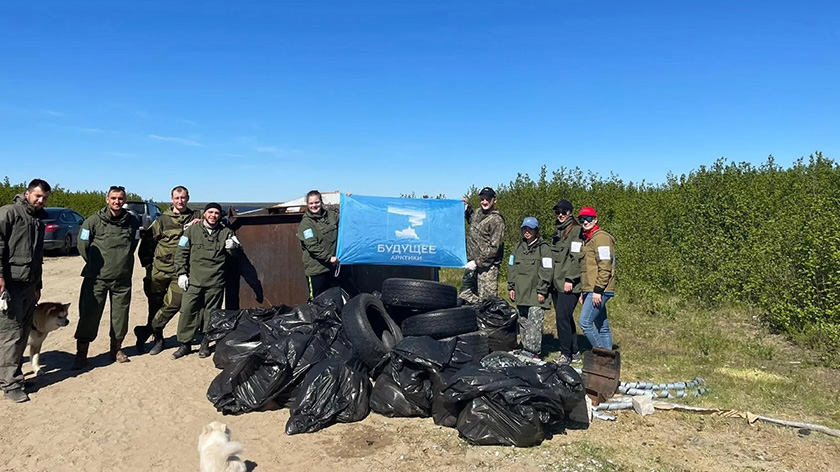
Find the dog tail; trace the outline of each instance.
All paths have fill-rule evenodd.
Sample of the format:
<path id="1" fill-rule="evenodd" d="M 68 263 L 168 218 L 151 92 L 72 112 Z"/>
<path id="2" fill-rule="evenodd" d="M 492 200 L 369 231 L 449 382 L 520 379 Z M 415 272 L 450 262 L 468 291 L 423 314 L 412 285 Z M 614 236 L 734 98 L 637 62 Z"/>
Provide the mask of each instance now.
<path id="1" fill-rule="evenodd" d="M 244 472 L 247 470 L 245 465 L 238 456 L 240 454 L 244 452 L 244 448 L 242 444 L 237 442 L 227 442 L 220 446 L 218 450 L 214 452 L 214 456 L 212 460 L 214 466 L 213 471 L 236 472 Z"/>
<path id="2" fill-rule="evenodd" d="M 237 456 L 244 452 L 244 447 L 241 443 L 237 442 L 227 442 L 222 449 L 222 454 L 226 459 L 232 456 Z"/>

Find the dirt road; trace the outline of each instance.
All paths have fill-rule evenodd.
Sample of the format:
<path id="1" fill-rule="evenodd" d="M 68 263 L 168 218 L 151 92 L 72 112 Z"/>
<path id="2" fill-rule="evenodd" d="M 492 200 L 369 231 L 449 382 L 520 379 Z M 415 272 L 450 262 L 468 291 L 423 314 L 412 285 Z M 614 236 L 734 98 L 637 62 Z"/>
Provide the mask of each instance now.
<path id="1" fill-rule="evenodd" d="M 91 346 L 92 368 L 77 374 L 69 370 L 74 350 L 73 334 L 78 316 L 77 306 L 82 260 L 78 256 L 46 259 L 43 301 L 71 302 L 71 325 L 50 335 L 44 346 L 45 377 L 28 379 L 31 402 L 19 405 L 0 400 L 0 431 L 1 471 L 198 471 L 196 441 L 203 425 L 217 419 L 230 425 L 234 439 L 245 444 L 249 469 L 261 472 L 277 471 L 414 470 L 422 471 L 503 470 L 681 470 L 837 470 L 840 457 L 840 441 L 817 434 L 798 438 L 796 431 L 767 426 L 751 427 L 736 421 L 665 413 L 643 419 L 621 412 L 617 423 L 596 423 L 587 431 L 568 431 L 535 448 L 472 447 L 457 438 L 456 430 L 435 426 L 431 419 L 390 419 L 374 414 L 356 424 L 336 425 L 315 434 L 287 436 L 283 433 L 289 410 L 222 417 L 205 397 L 208 385 L 218 372 L 210 360 L 192 355 L 177 361 L 171 359 L 172 347 L 159 356 L 136 356 L 133 347 L 126 350 L 132 361 L 127 364 L 112 364 L 107 361 L 108 317 L 104 315 L 99 337 Z M 142 293 L 141 270 L 135 272 L 130 325 L 145 319 L 145 299 Z M 169 347 L 174 345 L 174 326 L 167 329 Z M 28 363 L 23 371 L 32 374 Z"/>

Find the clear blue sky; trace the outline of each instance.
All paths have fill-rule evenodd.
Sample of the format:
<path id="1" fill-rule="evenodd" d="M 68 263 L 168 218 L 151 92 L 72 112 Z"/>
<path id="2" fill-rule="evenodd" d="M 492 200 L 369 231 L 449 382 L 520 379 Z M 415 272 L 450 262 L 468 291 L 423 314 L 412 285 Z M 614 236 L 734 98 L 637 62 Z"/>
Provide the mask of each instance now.
<path id="1" fill-rule="evenodd" d="M 0 173 L 19 183 L 37 176 L 72 189 L 101 189 L 120 184 L 148 198 L 166 199 L 172 185 L 188 185 L 195 201 L 281 201 L 297 197 L 311 188 L 390 196 L 413 191 L 459 198 L 471 186 L 506 184 L 520 172 L 536 175 L 541 165 L 575 167 L 632 180 L 663 181 L 667 172 L 684 173 L 722 157 L 759 163 L 772 153 L 783 166 L 818 149 L 834 159 L 840 156 L 840 3 L 833 1 L 691 2 L 669 1 L 345 1 L 29 1 L 5 0 L 0 7 Z"/>

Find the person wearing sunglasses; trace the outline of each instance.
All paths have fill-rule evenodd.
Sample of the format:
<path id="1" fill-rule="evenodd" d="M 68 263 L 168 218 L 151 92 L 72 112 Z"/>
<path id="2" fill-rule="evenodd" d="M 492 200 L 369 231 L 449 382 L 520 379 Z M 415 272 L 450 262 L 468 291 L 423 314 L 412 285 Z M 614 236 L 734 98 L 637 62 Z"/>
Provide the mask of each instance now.
<path id="1" fill-rule="evenodd" d="M 86 263 L 82 271 L 83 281 L 80 291 L 79 310 L 80 316 L 75 335 L 77 342 L 76 358 L 72 367 L 76 371 L 85 367 L 90 343 L 96 339 L 106 300 L 110 300 L 110 359 L 119 363 L 130 362 L 121 349 L 128 327 L 134 259 L 134 255 L 139 243 L 141 223 L 137 217 L 123 207 L 126 201 L 126 192 L 123 186 L 111 186 L 106 195 L 106 206 L 85 220 L 81 226 L 77 248 Z"/>
<path id="2" fill-rule="evenodd" d="M 569 364 L 578 352 L 577 339 L 577 332 L 573 314 L 580 294 L 581 284 L 580 258 L 583 245 L 582 228 L 574 216 L 571 202 L 565 199 L 560 201 L 553 207 L 556 217 L 554 225 L 555 229 L 551 246 L 554 265 L 552 289 L 552 296 L 555 313 L 560 355 L 555 362 Z"/>
<path id="3" fill-rule="evenodd" d="M 521 226 L 522 239 L 509 257 L 508 276 L 508 287 L 510 299 L 516 303 L 519 314 L 518 323 L 520 342 L 523 348 L 533 354 L 540 356 L 542 345 L 543 324 L 546 311 L 549 307 L 549 293 L 552 281 L 553 267 L 551 246 L 539 236 L 538 220 L 533 217 L 525 217 Z"/>
<path id="4" fill-rule="evenodd" d="M 583 229 L 582 233 L 584 241 L 580 263 L 581 275 L 581 290 L 580 301 L 581 305 L 580 322 L 581 328 L 592 346 L 609 350 L 613 348 L 612 335 L 607 316 L 606 303 L 614 296 L 615 278 L 615 238 L 605 231 L 599 228 L 597 214 L 593 207 L 582 207 L 578 215 L 578 220 Z"/>
<path id="5" fill-rule="evenodd" d="M 479 192 L 480 210 L 474 212 L 466 197 L 461 199 L 465 204 L 465 218 L 469 225 L 469 231 L 467 237 L 467 254 L 468 262 L 464 267 L 465 271 L 462 281 L 462 290 L 459 296 L 464 303 L 475 304 L 489 297 L 498 296 L 498 289 L 499 267 L 503 258 L 504 244 L 505 221 L 501 214 L 495 209 L 496 199 L 496 192 L 491 187 L 485 187 Z"/>

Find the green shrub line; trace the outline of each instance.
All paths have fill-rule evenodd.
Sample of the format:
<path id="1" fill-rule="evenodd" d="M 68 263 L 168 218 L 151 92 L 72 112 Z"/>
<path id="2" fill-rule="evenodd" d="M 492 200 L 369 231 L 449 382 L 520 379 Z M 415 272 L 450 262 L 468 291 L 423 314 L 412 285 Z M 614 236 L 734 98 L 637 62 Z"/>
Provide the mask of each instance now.
<path id="1" fill-rule="evenodd" d="M 771 156 L 759 166 L 722 159 L 679 177 L 669 173 L 663 184 L 625 182 L 615 175 L 607 177 L 563 167 L 549 174 L 544 165 L 536 181 L 524 173 L 497 189 L 497 209 L 506 217 L 506 253 L 512 249 L 520 237 L 519 224 L 526 215 L 538 217 L 542 237 L 550 239 L 554 229 L 553 205 L 561 198 L 569 199 L 575 207 L 594 206 L 598 212 L 600 226 L 616 236 L 618 294 L 647 304 L 663 297 L 676 297 L 684 302 L 712 307 L 739 304 L 756 307 L 763 321 L 771 329 L 836 358 L 840 353 L 840 207 L 840 166 L 819 152 L 807 158 L 801 158 L 788 168 L 780 167 Z M 472 204 L 477 206 L 477 187 L 468 191 Z"/>
<path id="2" fill-rule="evenodd" d="M 50 182 L 52 189 L 48 202 L 48 207 L 63 207 L 70 208 L 76 211 L 86 218 L 105 206 L 105 202 L 106 190 L 98 191 L 74 191 L 63 188 L 57 183 Z M 15 184 L 11 184 L 8 175 L 0 185 L 0 205 L 4 205 L 12 202 L 15 195 L 25 192 L 28 182 Z M 140 195 L 133 193 L 127 193 L 127 200 L 144 200 Z"/>
<path id="3" fill-rule="evenodd" d="M 507 220 L 506 253 L 512 249 L 520 237 L 518 225 L 526 215 L 538 217 L 542 236 L 550 239 L 554 226 L 553 206 L 561 197 L 570 200 L 578 210 L 581 206 L 594 206 L 599 214 L 599 225 L 617 237 L 618 294 L 628 299 L 650 304 L 663 297 L 675 297 L 684 302 L 712 307 L 735 304 L 754 306 L 767 326 L 802 344 L 825 352 L 830 358 L 840 358 L 840 191 L 840 165 L 818 152 L 783 169 L 771 156 L 759 166 L 720 160 L 678 177 L 669 173 L 663 184 L 625 182 L 613 173 L 608 177 L 564 167 L 549 174 L 545 165 L 536 180 L 520 172 L 512 182 L 499 186 L 497 207 Z M 48 205 L 72 208 L 87 217 L 104 206 L 105 191 L 72 191 L 55 184 Z M 0 188 L 0 202 L 11 202 L 15 194 L 23 192 L 26 184 L 11 184 L 7 176 Z M 477 207 L 477 187 L 468 191 L 473 205 Z M 129 200 L 143 200 L 138 194 L 128 194 Z"/>

